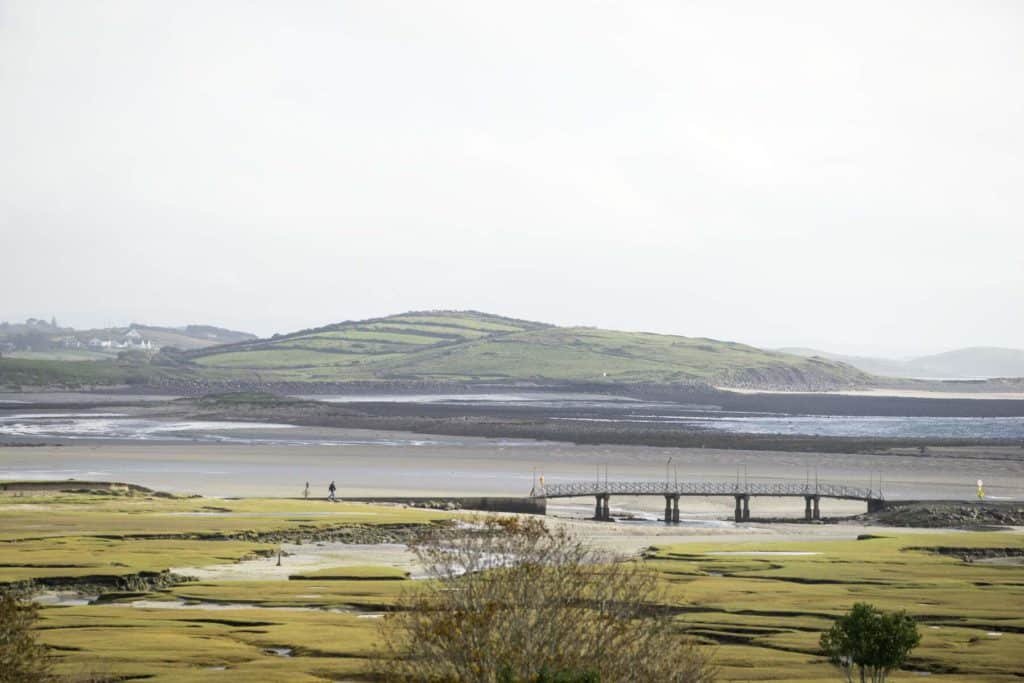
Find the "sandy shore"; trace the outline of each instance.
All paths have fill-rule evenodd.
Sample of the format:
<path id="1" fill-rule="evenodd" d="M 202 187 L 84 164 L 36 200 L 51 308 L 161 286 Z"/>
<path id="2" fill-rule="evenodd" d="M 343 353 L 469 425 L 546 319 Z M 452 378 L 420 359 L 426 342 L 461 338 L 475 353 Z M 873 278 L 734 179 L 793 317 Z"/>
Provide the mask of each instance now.
<path id="1" fill-rule="evenodd" d="M 293 428 L 287 431 L 292 438 L 313 434 L 337 439 L 343 445 L 247 444 L 76 441 L 62 446 L 0 447 L 0 480 L 37 479 L 121 480 L 166 491 L 224 497 L 241 496 L 299 497 L 307 480 L 314 496 L 326 495 L 327 483 L 336 480 L 341 496 L 389 496 L 528 495 L 536 476 L 551 482 L 605 478 L 627 480 L 733 481 L 738 477 L 760 482 L 804 482 L 818 474 L 819 480 L 875 488 L 881 475 L 884 495 L 890 499 L 974 498 L 977 480 L 982 478 L 991 497 L 1024 499 L 1024 451 L 1014 447 L 930 448 L 924 457 L 915 448 L 896 454 L 791 453 L 787 452 L 632 446 L 591 446 L 523 440 L 470 437 L 427 437 L 417 434 L 329 428 Z M 733 501 L 723 499 L 693 511 L 727 513 Z M 756 516 L 767 504 L 759 500 L 753 508 Z M 655 512 L 663 502 L 647 498 Z M 803 502 L 793 499 L 794 511 Z M 613 508 L 624 501 L 612 499 Z"/>

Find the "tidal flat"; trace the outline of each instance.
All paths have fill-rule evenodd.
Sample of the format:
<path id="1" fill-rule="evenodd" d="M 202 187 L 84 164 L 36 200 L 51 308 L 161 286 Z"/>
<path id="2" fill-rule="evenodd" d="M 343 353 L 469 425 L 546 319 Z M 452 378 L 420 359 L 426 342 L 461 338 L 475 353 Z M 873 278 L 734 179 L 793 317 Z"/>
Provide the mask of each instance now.
<path id="1" fill-rule="evenodd" d="M 425 576 L 404 544 L 422 527 L 464 520 L 475 513 L 345 501 L 358 496 L 524 496 L 537 484 L 580 480 L 810 482 L 815 478 L 882 490 L 887 499 L 973 499 L 980 478 L 989 497 L 1009 506 L 1024 498 L 1024 453 L 1017 444 L 899 444 L 834 452 L 835 440 L 813 438 L 802 452 L 557 441 L 287 423 L 292 416 L 239 415 L 103 405 L 7 410 L 8 443 L 0 448 L 0 480 L 65 480 L 57 490 L 27 489 L 0 494 L 0 582 L 32 592 L 41 606 L 40 639 L 53 648 L 61 673 L 120 680 L 189 681 L 321 681 L 369 679 L 380 640 L 380 620 L 405 590 L 415 590 Z M 857 600 L 908 611 L 918 620 L 925 640 L 896 680 L 1020 680 L 1024 632 L 1024 533 L 1019 529 L 980 533 L 943 529 L 895 529 L 848 517 L 865 512 L 863 501 L 822 500 L 823 524 L 801 523 L 803 499 L 754 498 L 752 523 L 731 522 L 733 498 L 684 498 L 681 525 L 660 524 L 662 499 L 620 496 L 610 500 L 615 523 L 592 522 L 593 499 L 550 500 L 547 521 L 626 561 L 647 561 L 663 580 L 680 638 L 687 634 L 714 650 L 721 680 L 834 680 L 836 674 L 817 650 L 818 635 Z M 153 489 L 104 488 L 96 482 L 122 480 Z M 323 500 L 333 479 L 342 503 Z M 471 425 L 480 415 L 444 418 Z M 516 414 L 516 425 L 534 418 Z M 25 412 L 43 417 L 11 419 Z"/>
<path id="2" fill-rule="evenodd" d="M 403 590 L 415 590 L 417 571 L 400 540 L 414 528 L 460 519 L 470 514 L 317 500 L 233 499 L 158 496 L 143 492 L 87 490 L 76 492 L 27 493 L 0 498 L 0 582 L 35 586 L 41 601 L 40 639 L 54 648 L 59 672 L 156 681 L 357 680 L 371 677 L 380 619 Z M 643 558 L 664 580 L 677 628 L 713 648 L 723 680 L 834 680 L 832 668 L 817 652 L 817 635 L 855 601 L 868 601 L 887 609 L 905 609 L 919 621 L 924 642 L 895 680 L 911 680 L 925 673 L 940 681 L 1019 681 L 1024 647 L 1024 566 L 1014 557 L 1024 553 L 1024 534 L 1018 529 L 990 533 L 876 528 L 853 523 L 828 525 L 752 524 L 720 528 L 593 522 L 569 517 L 549 520 L 625 558 Z"/>

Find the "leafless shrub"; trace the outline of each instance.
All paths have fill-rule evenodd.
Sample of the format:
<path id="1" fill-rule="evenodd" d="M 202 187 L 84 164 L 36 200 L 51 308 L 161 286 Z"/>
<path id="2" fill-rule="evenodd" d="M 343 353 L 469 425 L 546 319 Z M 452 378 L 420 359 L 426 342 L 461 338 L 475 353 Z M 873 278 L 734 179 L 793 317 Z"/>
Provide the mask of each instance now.
<path id="1" fill-rule="evenodd" d="M 666 605 L 664 590 L 656 575 L 638 562 L 616 562 L 584 544 L 565 531 L 549 531 L 539 519 L 487 518 L 473 529 L 437 530 L 413 544 L 414 552 L 433 580 L 419 582 L 400 599 L 397 610 L 382 622 L 385 650 L 381 659 L 382 673 L 388 680 L 498 683 L 548 681 L 612 683 L 649 680 L 703 683 L 714 679 L 707 653 L 677 631 Z"/>

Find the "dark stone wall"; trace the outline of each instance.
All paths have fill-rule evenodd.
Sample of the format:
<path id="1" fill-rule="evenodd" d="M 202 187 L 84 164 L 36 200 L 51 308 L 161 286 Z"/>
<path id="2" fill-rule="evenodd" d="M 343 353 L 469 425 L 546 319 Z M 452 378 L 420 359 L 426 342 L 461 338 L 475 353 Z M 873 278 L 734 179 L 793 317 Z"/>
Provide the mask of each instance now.
<path id="1" fill-rule="evenodd" d="M 448 497 L 444 496 L 426 497 L 396 497 L 343 497 L 342 500 L 347 501 L 372 503 L 376 502 L 403 503 L 412 506 L 441 507 L 446 503 L 451 503 L 461 509 L 494 512 L 516 513 L 542 515 L 546 515 L 546 499 L 540 498 L 518 497 Z"/>

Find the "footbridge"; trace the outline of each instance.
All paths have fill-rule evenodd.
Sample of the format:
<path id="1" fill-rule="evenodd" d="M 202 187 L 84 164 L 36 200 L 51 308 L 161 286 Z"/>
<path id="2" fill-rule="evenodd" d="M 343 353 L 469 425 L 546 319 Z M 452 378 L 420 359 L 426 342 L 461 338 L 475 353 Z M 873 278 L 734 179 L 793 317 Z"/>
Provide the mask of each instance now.
<path id="1" fill-rule="evenodd" d="M 755 496 L 774 497 L 803 497 L 805 501 L 805 520 L 820 520 L 820 500 L 824 498 L 865 501 L 869 512 L 877 511 L 885 505 L 881 491 L 841 484 L 823 482 L 801 483 L 697 482 L 613 481 L 572 481 L 548 484 L 534 490 L 530 497 L 549 499 L 555 498 L 594 497 L 596 501 L 594 518 L 598 520 L 611 520 L 609 502 L 611 495 L 634 496 L 663 496 L 665 500 L 665 522 L 678 523 L 680 519 L 679 501 L 682 496 L 700 497 L 731 496 L 735 498 L 735 522 L 750 521 L 750 499 Z"/>

